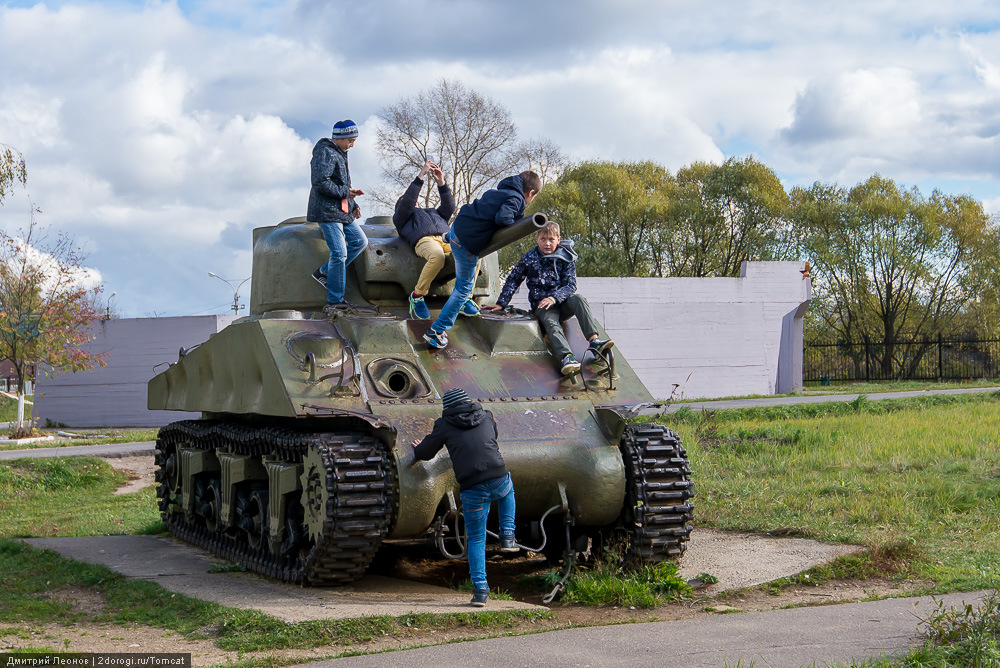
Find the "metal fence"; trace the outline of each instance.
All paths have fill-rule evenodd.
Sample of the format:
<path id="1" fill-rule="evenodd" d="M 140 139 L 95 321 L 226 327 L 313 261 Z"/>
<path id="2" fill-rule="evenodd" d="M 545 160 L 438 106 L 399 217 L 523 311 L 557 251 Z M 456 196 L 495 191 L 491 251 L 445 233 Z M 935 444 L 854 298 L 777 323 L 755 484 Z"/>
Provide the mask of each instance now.
<path id="1" fill-rule="evenodd" d="M 1000 375 L 1000 340 L 970 339 L 945 339 L 939 338 L 916 341 L 897 342 L 889 352 L 882 343 L 805 343 L 803 359 L 803 380 L 827 382 L 832 380 L 845 381 L 966 379 L 994 378 Z"/>

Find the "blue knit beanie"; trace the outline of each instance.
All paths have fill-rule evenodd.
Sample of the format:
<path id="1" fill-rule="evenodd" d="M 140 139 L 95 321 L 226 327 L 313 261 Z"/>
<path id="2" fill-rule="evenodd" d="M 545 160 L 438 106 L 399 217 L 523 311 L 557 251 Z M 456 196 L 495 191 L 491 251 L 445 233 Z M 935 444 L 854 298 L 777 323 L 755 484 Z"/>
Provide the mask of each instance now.
<path id="1" fill-rule="evenodd" d="M 333 139 L 344 138 L 354 138 L 359 136 L 358 127 L 352 120 L 349 119 L 345 120 L 339 121 L 333 126 L 332 135 L 331 135 Z"/>
<path id="2" fill-rule="evenodd" d="M 466 392 L 460 388 L 454 388 L 447 391 L 442 397 L 443 405 L 443 409 L 446 410 L 452 407 L 457 406 L 470 400 Z"/>

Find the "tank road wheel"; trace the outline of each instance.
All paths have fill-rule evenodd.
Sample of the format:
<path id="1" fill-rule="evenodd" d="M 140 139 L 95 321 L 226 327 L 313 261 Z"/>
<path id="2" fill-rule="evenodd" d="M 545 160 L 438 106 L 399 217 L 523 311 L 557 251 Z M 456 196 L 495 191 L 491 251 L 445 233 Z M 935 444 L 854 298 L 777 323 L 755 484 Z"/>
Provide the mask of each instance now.
<path id="1" fill-rule="evenodd" d="M 658 424 L 628 425 L 620 447 L 626 474 L 626 497 L 618 529 L 626 534 L 625 562 L 632 565 L 657 563 L 666 558 L 678 557 L 683 554 L 692 529 L 693 507 L 691 500 L 694 495 L 689 462 L 680 438 L 672 431 Z"/>
<path id="2" fill-rule="evenodd" d="M 396 502 L 395 469 L 389 450 L 378 440 L 363 433 L 321 433 L 195 419 L 174 423 L 159 430 L 156 455 L 159 505 L 164 522 L 174 535 L 256 572 L 288 581 L 309 584 L 337 584 L 359 579 L 392 526 Z M 224 492 L 232 494 L 232 526 L 222 514 Z M 271 533 L 271 513 L 276 508 L 274 523 L 284 531 Z M 181 512 L 181 500 L 188 494 L 189 512 Z M 191 472 L 179 466 L 182 455 Z"/>
<path id="3" fill-rule="evenodd" d="M 361 577 L 392 525 L 395 505 L 394 470 L 388 455 L 378 440 L 358 433 L 316 434 L 303 458 L 303 471 L 301 475 L 303 520 L 308 538 L 316 543 L 307 558 L 302 573 L 303 582 L 309 584 L 332 584 L 352 581 Z"/>
<path id="4" fill-rule="evenodd" d="M 326 476 L 327 472 L 323 458 L 323 454 L 317 449 L 310 448 L 303 459 L 302 490 L 303 488 L 302 503 L 304 514 L 304 524 L 309 538 L 315 542 L 322 538 L 327 517 L 327 507 L 330 497 L 330 492 L 327 486 Z"/>

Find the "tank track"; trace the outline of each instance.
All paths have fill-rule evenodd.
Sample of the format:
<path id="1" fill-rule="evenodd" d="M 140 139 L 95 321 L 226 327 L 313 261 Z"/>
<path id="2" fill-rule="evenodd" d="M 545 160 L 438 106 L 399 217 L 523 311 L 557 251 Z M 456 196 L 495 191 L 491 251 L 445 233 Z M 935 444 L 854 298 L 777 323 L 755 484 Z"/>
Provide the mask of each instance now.
<path id="1" fill-rule="evenodd" d="M 256 573 L 290 582 L 312 585 L 339 584 L 353 581 L 361 577 L 391 527 L 395 498 L 394 469 L 380 442 L 359 432 L 317 433 L 270 427 L 258 427 L 226 422 L 196 420 L 172 423 L 159 430 L 155 456 L 158 505 L 164 522 L 172 534 Z M 308 457 L 321 464 L 327 475 L 312 475 L 316 486 L 325 486 L 326 503 L 315 503 L 322 520 L 320 530 L 312 531 L 303 524 L 302 501 L 289 498 L 288 525 L 291 529 L 280 554 L 271 553 L 266 539 L 258 548 L 251 545 L 244 532 L 238 528 L 240 517 L 231 527 L 208 527 L 203 519 L 183 512 L 178 504 L 179 486 L 171 490 L 170 477 L 179 481 L 177 451 L 182 445 L 186 448 L 272 458 L 286 463 L 301 464 Z"/>
<path id="2" fill-rule="evenodd" d="M 676 433 L 661 425 L 648 423 L 639 425 L 628 425 L 621 446 L 626 475 L 626 500 L 619 527 L 628 535 L 625 561 L 633 564 L 654 563 L 683 554 L 692 529 L 694 491 L 690 476 L 691 472 L 685 449 Z"/>

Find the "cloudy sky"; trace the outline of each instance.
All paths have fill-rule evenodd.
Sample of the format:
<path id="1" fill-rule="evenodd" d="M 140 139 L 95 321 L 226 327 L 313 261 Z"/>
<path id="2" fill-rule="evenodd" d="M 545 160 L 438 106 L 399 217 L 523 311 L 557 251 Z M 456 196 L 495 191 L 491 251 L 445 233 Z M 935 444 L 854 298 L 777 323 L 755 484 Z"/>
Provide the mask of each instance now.
<path id="1" fill-rule="evenodd" d="M 28 193 L 17 193 L 0 208 L 0 226 L 12 233 L 28 221 L 29 200 L 42 210 L 38 223 L 71 234 L 82 244 L 116 310 L 125 317 L 228 313 L 234 292 L 207 272 L 238 281 L 250 275 L 250 231 L 306 212 L 311 148 L 335 121 L 349 116 L 361 125 L 361 136 L 350 157 L 355 187 L 377 188 L 380 173 L 371 142 L 377 109 L 432 87 L 441 78 L 459 81 L 507 106 L 523 137 L 552 139 L 572 160 L 652 160 L 674 170 L 698 160 L 715 161 L 752 154 L 773 168 L 788 188 L 820 180 L 850 187 L 876 172 L 924 192 L 971 193 L 992 213 L 1000 211 L 1000 5 L 991 1 L 618 0 L 368 0 L 350 3 L 321 0 L 240 0 L 40 3 L 0 0 L 0 142 L 22 151 L 29 169 Z"/>

